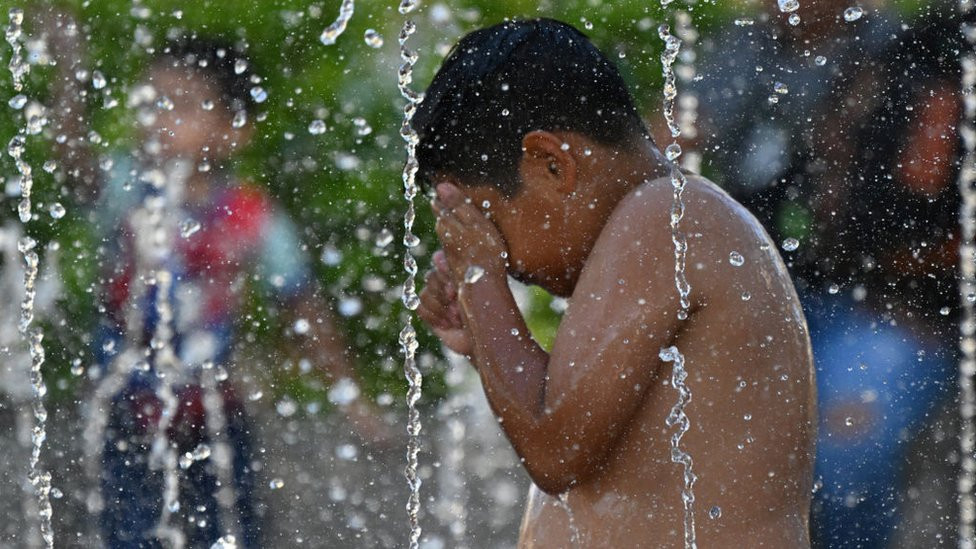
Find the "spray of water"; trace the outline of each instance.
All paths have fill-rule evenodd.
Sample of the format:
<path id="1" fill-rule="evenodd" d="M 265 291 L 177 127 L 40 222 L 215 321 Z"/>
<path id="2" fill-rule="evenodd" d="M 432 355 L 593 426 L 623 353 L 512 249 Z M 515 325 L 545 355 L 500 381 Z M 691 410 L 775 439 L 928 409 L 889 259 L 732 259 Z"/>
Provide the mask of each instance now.
<path id="1" fill-rule="evenodd" d="M 325 45 L 334 45 L 339 37 L 345 31 L 349 21 L 353 15 L 355 6 L 355 0 L 343 0 L 340 6 L 339 14 L 335 21 L 323 30 L 320 36 L 321 43 Z"/>
<path id="2" fill-rule="evenodd" d="M 581 533 L 575 520 L 575 516 L 569 503 L 569 491 L 559 494 L 557 501 L 566 513 L 570 530 L 570 540 L 573 547 L 579 547 L 581 542 Z"/>
<path id="3" fill-rule="evenodd" d="M 676 139 L 681 135 L 681 130 L 674 116 L 674 107 L 677 94 L 675 73 L 673 67 L 681 46 L 681 40 L 670 33 L 668 25 L 660 25 L 659 36 L 664 41 L 665 49 L 661 56 L 664 77 L 663 104 L 664 116 L 671 134 L 674 139 L 664 152 L 671 163 L 670 174 L 673 191 L 673 198 L 670 217 L 670 224 L 675 262 L 675 284 L 679 296 L 680 308 L 676 316 L 684 321 L 688 315 L 690 287 L 686 277 L 687 242 L 685 234 L 681 231 L 680 224 L 686 210 L 682 197 L 687 181 L 676 161 L 682 151 Z M 673 363 L 672 384 L 680 395 L 667 420 L 667 427 L 679 427 L 671 440 L 671 461 L 683 466 L 683 478 L 682 499 L 684 510 L 684 537 L 686 549 L 697 547 L 696 540 L 693 504 L 695 500 L 693 487 L 697 477 L 693 472 L 693 459 L 680 445 L 681 439 L 690 427 L 690 421 L 684 411 L 691 398 L 691 393 L 686 383 L 687 373 L 683 356 L 675 346 L 661 350 L 660 359 Z M 662 5 L 667 5 L 671 0 L 662 0 Z"/>
<path id="4" fill-rule="evenodd" d="M 406 42 L 417 29 L 413 20 L 405 19 L 398 38 L 402 63 L 398 71 L 398 87 L 401 94 L 407 101 L 400 133 L 405 143 L 407 158 L 401 175 L 407 208 L 404 215 L 404 267 L 407 274 L 403 289 L 402 302 L 409 311 L 415 311 L 420 301 L 416 291 L 417 262 L 413 256 L 413 250 L 419 243 L 419 239 L 413 232 L 415 213 L 414 199 L 418 193 L 416 176 L 419 166 L 416 156 L 416 149 L 419 139 L 411 123 L 417 108 L 424 97 L 411 89 L 412 71 L 418 57 L 417 53 L 407 48 Z M 417 339 L 411 315 L 400 333 L 399 340 L 404 356 L 404 373 L 409 385 L 407 396 L 408 412 L 408 423 L 407 462 L 405 473 L 410 490 L 406 507 L 410 526 L 409 549 L 418 549 L 421 532 L 419 521 L 421 480 L 417 472 L 421 425 L 419 412 L 416 405 L 421 396 L 423 378 L 416 362 Z M 401 0 L 398 11 L 405 16 L 415 10 L 418 2 L 414 0 Z"/>
<path id="5" fill-rule="evenodd" d="M 221 523 L 226 528 L 233 531 L 226 538 L 235 539 L 237 521 L 233 518 L 237 497 L 233 476 L 233 454 L 226 430 L 227 426 L 223 395 L 219 388 L 218 375 L 212 362 L 203 365 L 200 380 L 207 432 L 212 451 L 211 457 L 215 466 L 219 488 L 217 494 Z M 194 456 L 197 460 L 202 458 Z"/>
<path id="6" fill-rule="evenodd" d="M 53 510 L 50 503 L 51 481 L 50 473 L 39 467 L 40 457 L 46 437 L 47 412 L 44 401 L 47 390 L 41 369 L 45 359 L 42 329 L 32 325 L 34 318 L 34 303 L 39 260 L 34 239 L 27 235 L 25 229 L 25 234 L 17 244 L 25 262 L 24 295 L 21 307 L 19 330 L 27 342 L 31 359 L 30 380 L 33 392 L 32 410 L 36 423 L 31 432 L 32 449 L 29 464 L 28 480 L 35 490 L 40 521 L 41 535 L 47 548 L 53 548 L 54 534 L 52 524 Z M 21 201 L 18 206 L 19 219 L 25 226 L 31 219 L 31 194 L 33 183 L 31 166 L 23 159 L 28 129 L 25 125 L 9 142 L 7 152 L 14 161 L 21 178 Z M 15 91 L 19 93 L 23 90 L 23 80 L 31 67 L 22 56 L 23 26 L 24 12 L 17 7 L 9 11 L 9 24 L 5 30 L 5 37 L 12 50 L 11 58 L 8 64 L 12 77 Z"/>
<path id="7" fill-rule="evenodd" d="M 973 305 L 976 300 L 976 89 L 976 25 L 963 21 L 961 29 L 966 41 L 966 48 L 961 56 L 962 79 L 963 115 L 959 127 L 964 149 L 958 183 L 961 197 L 960 218 L 961 231 L 960 256 L 960 287 L 962 313 L 960 347 L 962 354 L 958 375 L 960 387 L 959 410 L 961 422 L 960 437 L 961 461 L 957 487 L 959 500 L 959 511 L 958 544 L 961 549 L 973 549 L 976 545 L 976 498 L 973 491 L 976 486 L 976 385 L 976 312 Z M 973 0 L 961 0 L 959 5 L 965 21 L 973 10 Z"/>

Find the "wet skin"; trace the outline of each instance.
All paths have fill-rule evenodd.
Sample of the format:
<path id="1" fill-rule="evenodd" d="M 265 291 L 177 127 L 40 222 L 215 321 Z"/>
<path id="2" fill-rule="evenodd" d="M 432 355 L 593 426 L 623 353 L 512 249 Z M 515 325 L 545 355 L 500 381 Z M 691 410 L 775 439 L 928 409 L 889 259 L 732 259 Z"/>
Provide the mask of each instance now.
<path id="1" fill-rule="evenodd" d="M 808 523 L 815 427 L 815 385 L 809 341 L 799 301 L 774 244 L 751 214 L 706 179 L 689 176 L 685 193 L 686 213 L 681 225 L 688 236 L 688 279 L 692 288 L 689 318 L 680 321 L 669 219 L 672 191 L 658 152 L 647 142 L 630 151 L 612 150 L 577 134 L 536 131 L 525 136 L 519 171 L 523 187 L 510 198 L 491 187 L 467 185 L 444 173 L 433 204 L 441 244 L 421 297 L 420 315 L 447 346 L 470 357 L 479 373 L 490 404 L 534 483 L 521 529 L 520 548 L 573 547 L 567 515 L 554 496 L 565 492 L 581 536 L 578 547 L 683 547 L 682 467 L 670 462 L 670 434 L 664 422 L 678 394 L 670 385 L 671 365 L 659 359 L 659 349 L 675 344 L 685 356 L 693 398 L 686 410 L 692 425 L 681 444 L 694 458 L 697 536 L 700 547 L 797 547 L 809 545 Z M 533 342 L 507 284 L 507 273 L 571 299 L 550 354 Z M 484 268 L 484 275 L 474 283 L 463 282 L 470 265 Z M 731 265 L 728 255 L 735 250 L 746 259 L 742 266 Z M 709 518 L 713 506 L 722 509 L 718 518 Z"/>

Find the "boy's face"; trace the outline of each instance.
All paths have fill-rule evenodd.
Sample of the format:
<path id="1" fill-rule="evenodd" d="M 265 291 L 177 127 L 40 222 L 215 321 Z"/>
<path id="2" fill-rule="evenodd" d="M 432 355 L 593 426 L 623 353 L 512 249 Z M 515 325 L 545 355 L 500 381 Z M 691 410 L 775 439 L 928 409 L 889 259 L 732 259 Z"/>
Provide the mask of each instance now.
<path id="1" fill-rule="evenodd" d="M 595 242 L 616 204 L 629 190 L 626 180 L 640 167 L 634 159 L 612 148 L 600 145 L 585 136 L 568 132 L 554 133 L 539 130 L 528 133 L 523 140 L 523 154 L 518 167 L 519 186 L 515 196 L 507 197 L 497 188 L 489 185 L 471 185 L 450 176 L 440 179 L 458 187 L 470 202 L 490 219 L 504 239 L 508 249 L 509 274 L 520 281 L 538 285 L 559 296 L 570 296 L 584 264 Z"/>
<path id="2" fill-rule="evenodd" d="M 250 135 L 247 124 L 242 128 L 232 128 L 233 115 L 219 92 L 218 85 L 207 80 L 204 72 L 158 63 L 150 69 L 147 79 L 156 92 L 157 99 L 154 118 L 147 128 L 149 138 L 158 140 L 162 156 L 212 160 L 223 158 L 246 143 Z"/>
<path id="3" fill-rule="evenodd" d="M 567 268 L 567 256 L 559 251 L 565 246 L 562 213 L 549 201 L 543 199 L 530 189 L 522 188 L 515 196 L 507 198 L 495 188 L 486 186 L 471 186 L 461 183 L 459 186 L 472 203 L 488 217 L 499 230 L 508 247 L 509 274 L 522 282 L 539 285 L 553 291 L 562 288 Z"/>

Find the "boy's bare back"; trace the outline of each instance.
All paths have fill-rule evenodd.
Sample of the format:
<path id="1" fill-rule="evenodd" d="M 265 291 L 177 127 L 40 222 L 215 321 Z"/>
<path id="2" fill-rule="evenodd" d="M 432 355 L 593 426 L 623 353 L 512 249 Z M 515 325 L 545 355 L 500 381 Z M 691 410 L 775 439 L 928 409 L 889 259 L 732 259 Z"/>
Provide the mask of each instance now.
<path id="1" fill-rule="evenodd" d="M 581 274 L 550 359 L 548 396 L 559 408 L 572 407 L 607 416 L 590 421 L 590 412 L 583 413 L 575 435 L 597 439 L 605 434 L 587 428 L 589 423 L 616 433 L 589 474 L 570 487 L 562 502 L 536 488 L 531 491 L 520 535 L 520 547 L 683 547 L 682 465 L 670 462 L 671 430 L 664 423 L 678 395 L 670 383 L 672 367 L 658 357 L 660 349 L 674 344 L 684 354 L 692 399 L 686 410 L 692 426 L 680 443 L 694 458 L 696 534 L 700 547 L 798 547 L 808 545 L 808 520 L 815 432 L 815 388 L 810 344 L 798 298 L 774 244 L 752 215 L 707 180 L 690 176 L 684 195 L 687 210 L 680 227 L 688 236 L 687 276 L 692 288 L 689 319 L 679 322 L 669 215 L 672 192 L 669 179 L 659 179 L 638 187 L 621 200 L 600 235 Z M 574 544 L 569 514 L 581 539 Z M 633 408 L 628 414 L 606 413 L 621 408 Z M 585 449 L 588 440 L 573 442 Z M 559 359 L 571 353 L 576 360 Z"/>

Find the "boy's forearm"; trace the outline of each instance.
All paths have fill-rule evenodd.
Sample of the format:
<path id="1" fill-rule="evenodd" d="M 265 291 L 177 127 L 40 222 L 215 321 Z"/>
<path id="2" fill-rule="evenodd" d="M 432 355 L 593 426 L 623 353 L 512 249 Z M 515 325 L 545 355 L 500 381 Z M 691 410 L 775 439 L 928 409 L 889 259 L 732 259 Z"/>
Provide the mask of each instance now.
<path id="1" fill-rule="evenodd" d="M 464 284 L 459 295 L 474 343 L 473 360 L 481 376 L 487 397 L 514 445 L 519 449 L 521 437 L 530 436 L 537 428 L 544 409 L 548 355 L 530 336 L 527 327 L 508 286 L 506 274 L 501 273 L 487 274 L 474 284 Z"/>

